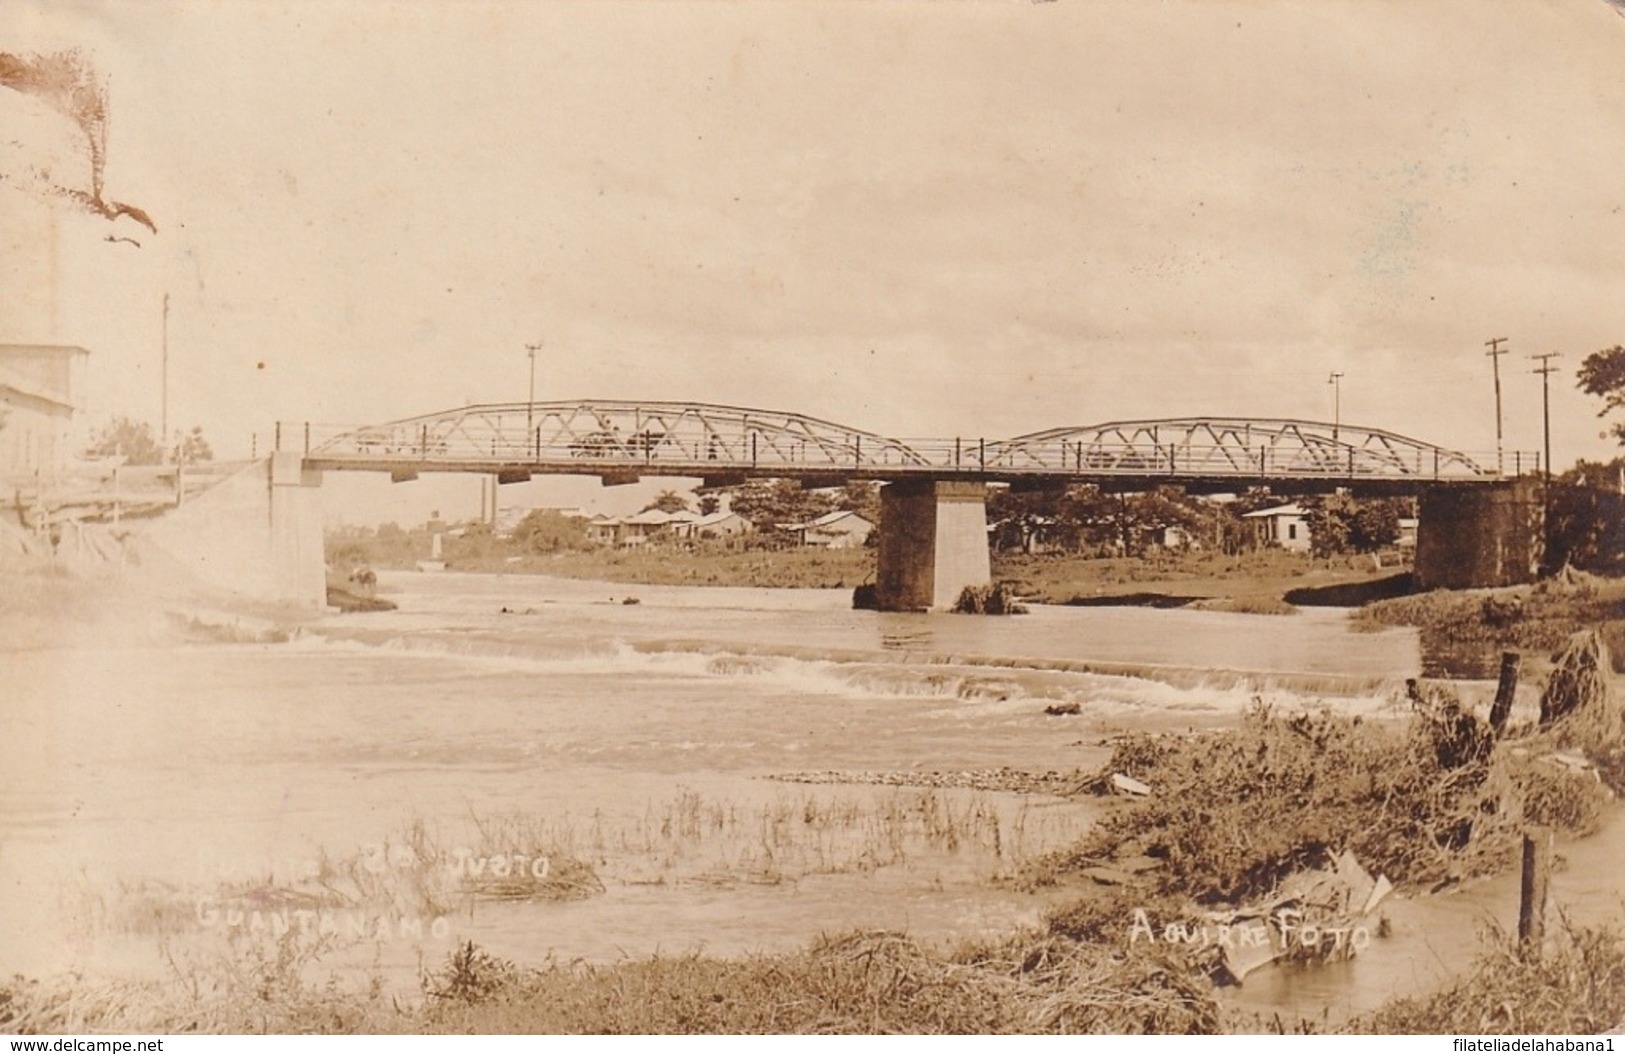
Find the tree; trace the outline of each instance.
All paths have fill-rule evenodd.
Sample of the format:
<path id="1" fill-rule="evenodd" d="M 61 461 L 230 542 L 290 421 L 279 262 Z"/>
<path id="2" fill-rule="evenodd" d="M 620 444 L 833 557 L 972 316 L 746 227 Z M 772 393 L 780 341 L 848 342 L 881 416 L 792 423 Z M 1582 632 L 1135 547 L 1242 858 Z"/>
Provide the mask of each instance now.
<path id="1" fill-rule="evenodd" d="M 164 461 L 164 452 L 151 427 L 148 423 L 121 416 L 115 419 L 96 434 L 86 452 L 87 457 L 111 457 L 122 456 L 128 465 L 156 465 Z"/>
<path id="2" fill-rule="evenodd" d="M 156 465 L 168 462 L 186 464 L 213 460 L 213 452 L 199 425 L 185 433 L 176 433 L 173 441 L 167 450 L 161 445 L 150 424 L 120 415 L 95 435 L 84 453 L 91 457 L 123 457 L 128 465 Z"/>
<path id="3" fill-rule="evenodd" d="M 1586 393 L 1604 398 L 1605 404 L 1597 416 L 1602 417 L 1615 410 L 1625 408 L 1625 346 L 1616 345 L 1610 348 L 1591 354 L 1584 360 L 1578 372 L 1579 387 Z M 1625 444 L 1625 422 L 1615 422 L 1608 431 Z"/>
<path id="4" fill-rule="evenodd" d="M 173 449 L 173 458 L 177 463 L 186 464 L 213 460 L 212 448 L 203 435 L 201 426 L 194 426 L 188 433 L 179 437 Z"/>
<path id="5" fill-rule="evenodd" d="M 721 510 L 721 499 L 716 493 L 703 493 L 698 497 L 697 510 L 701 516 L 710 516 Z"/>
<path id="6" fill-rule="evenodd" d="M 1556 567 L 1567 563 L 1584 570 L 1613 575 L 1625 573 L 1625 456 L 1606 463 L 1579 461 L 1574 468 L 1552 479 L 1547 520 L 1547 557 L 1550 565 Z"/>
<path id="7" fill-rule="evenodd" d="M 1350 545 L 1357 552 L 1365 553 L 1374 552 L 1396 544 L 1400 535 L 1400 519 L 1405 509 L 1403 499 L 1386 498 L 1358 501 L 1350 523 Z"/>
<path id="8" fill-rule="evenodd" d="M 679 512 L 689 511 L 690 505 L 688 499 L 673 490 L 668 489 L 660 491 L 641 511 L 657 510 L 668 514 Z"/>
<path id="9" fill-rule="evenodd" d="M 1352 523 L 1356 510 L 1355 500 L 1345 494 L 1334 493 L 1320 497 L 1304 499 L 1300 504 L 1304 507 L 1306 521 L 1310 534 L 1312 555 L 1321 557 L 1348 552 L 1351 548 Z"/>
<path id="10" fill-rule="evenodd" d="M 835 500 L 828 492 L 803 489 L 797 481 L 784 479 L 760 480 L 752 479 L 732 490 L 731 509 L 750 521 L 760 530 L 771 530 L 776 524 L 805 522 L 833 511 L 838 507 Z"/>
<path id="11" fill-rule="evenodd" d="M 880 521 L 880 507 L 879 486 L 876 482 L 868 480 L 854 480 L 848 482 L 836 495 L 837 507 L 842 510 L 853 512 L 869 522 L 878 525 Z"/>
<path id="12" fill-rule="evenodd" d="M 1399 537 L 1399 521 L 1402 515 L 1409 511 L 1404 499 L 1372 499 L 1358 500 L 1346 494 L 1332 494 L 1323 497 L 1304 500 L 1306 519 L 1309 528 L 1313 556 L 1325 556 L 1349 552 L 1370 553 L 1395 544 Z"/>
<path id="13" fill-rule="evenodd" d="M 528 513 L 513 529 L 511 536 L 514 541 L 533 552 L 550 553 L 568 549 L 586 548 L 587 539 L 586 528 L 582 520 L 576 517 L 567 517 L 555 510 L 537 509 Z"/>

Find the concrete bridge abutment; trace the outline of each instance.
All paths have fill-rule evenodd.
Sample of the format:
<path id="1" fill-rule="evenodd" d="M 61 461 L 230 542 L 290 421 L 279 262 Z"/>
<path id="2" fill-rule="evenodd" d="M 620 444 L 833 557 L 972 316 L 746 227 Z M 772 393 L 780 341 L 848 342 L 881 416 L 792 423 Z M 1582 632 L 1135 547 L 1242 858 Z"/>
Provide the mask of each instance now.
<path id="1" fill-rule="evenodd" d="M 265 460 L 253 462 L 143 528 L 144 539 L 198 584 L 258 601 L 309 610 L 321 610 L 327 601 L 320 472 L 306 467 L 299 453 L 278 453 Z"/>
<path id="2" fill-rule="evenodd" d="M 320 486 L 322 479 L 321 471 L 307 468 L 298 453 L 274 453 L 270 459 L 269 526 L 269 556 L 276 595 L 301 607 L 324 607 L 326 602 L 325 545 Z"/>
<path id="3" fill-rule="evenodd" d="M 986 586 L 992 582 L 986 523 L 986 484 L 976 482 L 907 480 L 888 484 L 880 490 L 881 506 L 875 599 L 881 611 L 949 610 L 967 586 Z"/>
<path id="4" fill-rule="evenodd" d="M 1419 499 L 1415 578 L 1419 590 L 1498 587 L 1532 582 L 1537 578 L 1544 558 L 1544 497 L 1539 479 L 1521 478 L 1501 484 L 1478 487 L 1436 487 L 1423 490 Z"/>

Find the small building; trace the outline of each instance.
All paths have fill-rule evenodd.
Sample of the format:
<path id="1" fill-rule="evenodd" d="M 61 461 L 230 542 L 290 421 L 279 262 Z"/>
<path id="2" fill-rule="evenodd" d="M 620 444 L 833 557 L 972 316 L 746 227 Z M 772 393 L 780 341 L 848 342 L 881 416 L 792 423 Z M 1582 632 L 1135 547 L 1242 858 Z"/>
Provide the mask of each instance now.
<path id="1" fill-rule="evenodd" d="M 1159 533 L 1158 544 L 1167 549 L 1174 550 L 1202 550 L 1202 543 L 1192 529 L 1182 525 L 1175 524 L 1162 527 Z"/>
<path id="2" fill-rule="evenodd" d="M 613 545 L 618 542 L 619 532 L 622 522 L 621 518 L 601 513 L 590 518 L 586 524 L 586 533 L 588 541 L 600 544 Z"/>
<path id="3" fill-rule="evenodd" d="M 875 525 L 855 512 L 848 510 L 837 510 L 804 523 L 781 525 L 781 530 L 794 536 L 800 545 L 829 548 L 854 548 L 864 546 Z"/>
<path id="4" fill-rule="evenodd" d="M 614 544 L 625 547 L 639 546 L 655 542 L 665 537 L 681 536 L 696 517 L 692 512 L 665 512 L 658 509 L 647 509 L 634 515 L 618 519 L 614 524 Z M 589 522 L 589 532 L 593 528 Z"/>
<path id="5" fill-rule="evenodd" d="M 721 510 L 695 519 L 683 527 L 683 536 L 696 540 L 733 538 L 748 532 L 754 528 L 751 521 L 733 511 Z"/>
<path id="6" fill-rule="evenodd" d="M 1408 550 L 1414 550 L 1416 546 L 1419 520 L 1414 517 L 1401 517 L 1398 521 L 1398 536 L 1396 542 L 1398 548 Z"/>
<path id="7" fill-rule="evenodd" d="M 73 379 L 77 362 L 89 353 L 81 347 L 60 345 L 0 344 L 0 478 L 19 480 L 40 476 L 54 477 L 71 459 L 70 430 L 76 409 Z"/>
<path id="8" fill-rule="evenodd" d="M 1296 552 L 1308 552 L 1311 547 L 1311 538 L 1305 510 L 1295 502 L 1244 514 L 1243 519 L 1254 525 L 1256 542 L 1262 546 L 1273 546 Z"/>

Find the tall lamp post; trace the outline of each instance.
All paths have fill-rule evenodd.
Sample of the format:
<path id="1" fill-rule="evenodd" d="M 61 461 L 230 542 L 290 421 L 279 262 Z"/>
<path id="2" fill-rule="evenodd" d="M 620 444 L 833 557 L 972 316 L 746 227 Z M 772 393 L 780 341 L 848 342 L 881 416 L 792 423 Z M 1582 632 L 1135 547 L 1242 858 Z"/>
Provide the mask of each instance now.
<path id="1" fill-rule="evenodd" d="M 1340 387 L 1344 372 L 1334 371 L 1330 375 L 1327 383 L 1334 387 L 1334 424 L 1332 437 L 1334 444 L 1339 441 L 1340 425 Z"/>

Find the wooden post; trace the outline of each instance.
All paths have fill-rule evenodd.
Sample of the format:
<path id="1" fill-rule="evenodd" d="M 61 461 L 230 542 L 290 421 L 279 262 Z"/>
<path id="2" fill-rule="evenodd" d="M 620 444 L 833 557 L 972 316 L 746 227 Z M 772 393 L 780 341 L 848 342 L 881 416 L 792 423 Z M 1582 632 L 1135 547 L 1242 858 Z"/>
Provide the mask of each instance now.
<path id="1" fill-rule="evenodd" d="M 1524 833 L 1522 845 L 1522 874 L 1518 928 L 1519 953 L 1525 959 L 1536 960 L 1540 959 L 1544 937 L 1544 923 L 1552 850 L 1552 833 L 1548 827 L 1530 827 Z"/>
<path id="2" fill-rule="evenodd" d="M 1521 661 L 1521 654 L 1513 651 L 1504 651 L 1502 657 L 1498 686 L 1490 716 L 1490 723 L 1495 734 L 1498 738 L 1504 731 L 1514 699 Z"/>

